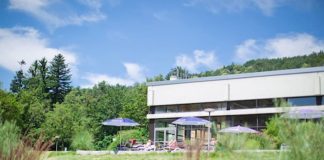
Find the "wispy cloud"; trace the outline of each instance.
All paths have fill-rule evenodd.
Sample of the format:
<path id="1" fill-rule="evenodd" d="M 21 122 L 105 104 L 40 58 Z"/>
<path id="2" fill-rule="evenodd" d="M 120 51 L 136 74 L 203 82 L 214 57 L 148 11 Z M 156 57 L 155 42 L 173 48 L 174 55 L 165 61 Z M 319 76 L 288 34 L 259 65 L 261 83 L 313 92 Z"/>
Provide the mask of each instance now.
<path id="1" fill-rule="evenodd" d="M 18 10 L 29 14 L 36 18 L 47 25 L 50 30 L 54 30 L 54 29 L 68 25 L 81 25 L 86 22 L 96 22 L 105 19 L 106 15 L 101 12 L 101 0 L 77 0 L 72 2 L 82 5 L 82 13 L 78 13 L 78 9 L 80 10 L 80 8 L 77 9 L 72 5 L 68 5 L 66 1 L 61 1 L 39 0 L 9 0 L 9 8 L 14 10 Z M 54 9 L 58 7 L 60 9 Z"/>
<path id="2" fill-rule="evenodd" d="M 249 39 L 243 42 L 236 47 L 235 56 L 235 61 L 240 62 L 244 62 L 244 61 L 256 58 L 266 58 L 289 57 L 293 56 L 309 54 L 313 52 L 317 52 L 324 49 L 324 40 L 318 39 L 312 35 L 305 33 L 296 33 L 294 34 L 285 35 L 281 35 L 265 40 L 261 40 Z"/>
<path id="3" fill-rule="evenodd" d="M 123 77 L 113 76 L 105 74 L 91 73 L 87 73 L 81 78 L 87 81 L 87 83 L 83 85 L 80 86 L 83 88 L 90 88 L 99 83 L 100 82 L 104 81 L 108 83 L 108 84 L 115 85 L 117 84 L 130 86 L 137 82 L 143 82 L 145 79 L 145 67 L 135 63 L 131 63 L 127 62 L 128 63 L 123 63 L 124 66 L 126 71 L 126 76 Z"/>
<path id="4" fill-rule="evenodd" d="M 134 81 L 140 82 L 145 80 L 145 68 L 139 65 L 139 64 L 134 63 L 130 63 L 126 62 L 128 63 L 123 63 L 123 64 L 126 69 L 127 74 L 129 79 L 133 80 Z"/>
<path id="5" fill-rule="evenodd" d="M 49 41 L 45 38 L 41 37 L 40 33 L 36 29 L 29 27 L 16 27 L 12 28 L 0 28 L 0 52 L 1 56 L 0 61 L 0 66 L 9 70 L 13 72 L 18 70 L 19 66 L 18 61 L 25 60 L 28 66 L 34 61 L 40 59 L 44 57 L 50 61 L 55 55 L 59 53 L 63 54 L 65 58 L 67 63 L 69 64 L 73 71 L 76 71 L 77 58 L 75 53 L 66 49 L 60 48 L 56 48 L 50 47 Z"/>
<path id="6" fill-rule="evenodd" d="M 154 12 L 153 15 L 154 18 L 159 21 L 163 21 L 167 19 L 168 13 L 167 11 L 160 11 L 158 12 Z"/>
<path id="7" fill-rule="evenodd" d="M 214 51 L 195 50 L 192 55 L 184 54 L 182 54 L 176 57 L 176 66 L 180 66 L 185 68 L 191 72 L 196 72 L 200 69 L 203 68 L 212 69 L 216 67 L 218 65 L 217 58 Z"/>
<path id="8" fill-rule="evenodd" d="M 86 73 L 84 77 L 81 78 L 87 81 L 89 81 L 85 84 L 80 86 L 83 88 L 92 88 L 92 87 L 100 82 L 104 81 L 108 83 L 109 84 L 114 85 L 118 84 L 122 85 L 126 85 L 128 86 L 134 84 L 134 81 L 130 80 L 126 78 L 117 77 L 111 76 L 104 74 L 90 73 Z"/>
<path id="9" fill-rule="evenodd" d="M 265 15 L 269 16 L 272 15 L 275 9 L 284 6 L 296 6 L 301 7 L 301 2 L 308 5 L 303 5 L 302 7 L 308 7 L 311 5 L 312 1 L 307 1 L 307 2 L 295 0 L 189 0 L 183 5 L 192 7 L 195 6 L 202 7 L 215 14 L 225 11 L 226 12 L 240 12 L 244 10 L 251 9 L 255 8 L 259 10 Z"/>

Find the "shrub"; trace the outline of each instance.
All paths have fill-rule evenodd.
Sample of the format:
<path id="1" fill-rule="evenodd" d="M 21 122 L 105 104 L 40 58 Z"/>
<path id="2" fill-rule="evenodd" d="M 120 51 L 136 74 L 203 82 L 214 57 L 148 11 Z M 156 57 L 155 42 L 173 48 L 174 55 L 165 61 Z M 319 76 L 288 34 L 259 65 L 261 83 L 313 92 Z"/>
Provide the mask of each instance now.
<path id="1" fill-rule="evenodd" d="M 124 144 L 128 142 L 131 139 L 135 139 L 139 142 L 141 143 L 145 143 L 147 140 L 148 139 L 147 136 L 143 130 L 144 129 L 134 129 L 132 130 L 128 130 L 120 131 L 118 135 L 117 133 L 114 137 L 114 140 L 108 147 L 109 150 L 116 150 L 120 142 Z"/>
<path id="2" fill-rule="evenodd" d="M 224 134 L 219 136 L 219 140 L 217 145 L 217 150 L 227 150 L 227 151 L 243 149 L 273 149 L 275 145 L 274 144 L 270 137 L 266 136 L 268 135 L 258 134 Z"/>
<path id="3" fill-rule="evenodd" d="M 272 117 L 267 123 L 266 121 L 266 130 L 265 128 L 264 133 L 270 137 L 274 143 L 277 149 L 278 148 L 279 148 L 282 143 L 282 141 L 279 136 L 279 131 L 281 126 L 282 128 L 283 124 L 280 124 L 284 121 L 281 121 L 279 117 L 275 116 L 276 117 Z"/>
<path id="4" fill-rule="evenodd" d="M 288 145 L 288 151 L 285 155 L 285 159 L 304 160 L 318 160 L 324 158 L 324 151 L 323 153 L 324 147 L 324 122 L 323 120 L 319 122 L 307 121 L 284 121 L 284 123 L 279 123 L 282 124 L 279 134 L 280 138 L 284 143 Z"/>
<path id="5" fill-rule="evenodd" d="M 258 140 L 254 139 L 247 139 L 243 146 L 243 149 L 260 149 L 260 142 Z"/>
<path id="6" fill-rule="evenodd" d="M 105 137 L 101 140 L 97 141 L 95 145 L 95 149 L 99 150 L 103 149 L 107 149 L 110 143 L 111 144 L 113 141 L 113 136 L 109 135 L 107 136 L 103 136 Z"/>
<path id="7" fill-rule="evenodd" d="M 81 131 L 75 133 L 75 134 L 72 138 L 72 142 L 71 147 L 74 149 L 76 149 L 89 150 L 94 148 L 93 141 L 93 135 L 89 132 L 85 130 L 81 130 Z"/>
<path id="8" fill-rule="evenodd" d="M 229 150 L 227 151 L 242 149 L 244 145 L 247 140 L 248 136 L 247 134 L 223 134 L 219 136 L 219 139 L 217 149 L 220 150 Z"/>

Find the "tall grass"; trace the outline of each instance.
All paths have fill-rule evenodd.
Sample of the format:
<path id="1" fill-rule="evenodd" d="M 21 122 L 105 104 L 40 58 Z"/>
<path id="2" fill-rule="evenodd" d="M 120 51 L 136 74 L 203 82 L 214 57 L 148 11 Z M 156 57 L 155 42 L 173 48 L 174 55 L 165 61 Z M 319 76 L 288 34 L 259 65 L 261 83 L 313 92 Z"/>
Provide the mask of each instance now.
<path id="1" fill-rule="evenodd" d="M 37 139 L 35 143 L 33 143 L 30 139 L 26 138 L 20 138 L 19 134 L 19 130 L 18 128 L 14 123 L 10 122 L 6 122 L 0 125 L 0 159 L 3 160 L 34 160 L 41 159 L 44 154 L 42 153 L 47 150 L 51 147 L 52 143 L 51 141 L 45 141 L 42 135 Z"/>
<path id="2" fill-rule="evenodd" d="M 7 156 L 19 145 L 20 141 L 19 128 L 12 122 L 5 121 L 3 124 L 0 124 L 0 157 L 5 157 Z"/>

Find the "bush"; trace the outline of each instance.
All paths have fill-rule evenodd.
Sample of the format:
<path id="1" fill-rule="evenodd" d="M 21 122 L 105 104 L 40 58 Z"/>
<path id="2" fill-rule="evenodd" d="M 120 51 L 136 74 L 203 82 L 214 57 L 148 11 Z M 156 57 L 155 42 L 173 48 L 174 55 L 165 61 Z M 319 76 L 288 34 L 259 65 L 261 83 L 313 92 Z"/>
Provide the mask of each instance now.
<path id="1" fill-rule="evenodd" d="M 272 117 L 267 123 L 266 121 L 266 130 L 265 128 L 264 133 L 270 137 L 274 143 L 277 149 L 278 148 L 279 148 L 282 143 L 282 141 L 279 136 L 279 131 L 281 126 L 282 128 L 283 124 L 280 124 L 284 121 L 281 121 L 279 117 L 275 116 L 276 117 Z"/>
<path id="2" fill-rule="evenodd" d="M 247 139 L 243 146 L 243 149 L 260 149 L 260 142 L 258 140 L 254 139 Z"/>
<path id="3" fill-rule="evenodd" d="M 109 135 L 108 136 L 104 136 L 104 137 L 103 139 L 96 142 L 95 147 L 96 150 L 107 149 L 110 143 L 111 144 L 113 141 L 113 136 Z"/>
<path id="4" fill-rule="evenodd" d="M 89 150 L 94 149 L 93 140 L 93 136 L 90 132 L 83 130 L 82 131 L 76 132 L 74 136 L 72 138 L 72 142 L 71 147 L 74 149 Z"/>
<path id="5" fill-rule="evenodd" d="M 219 150 L 226 150 L 230 151 L 232 150 L 249 149 L 273 149 L 275 145 L 274 144 L 270 137 L 266 136 L 268 135 L 258 134 L 224 134 L 219 136 L 219 140 L 217 148 Z"/>
<path id="6" fill-rule="evenodd" d="M 317 122 L 309 121 L 287 121 L 287 120 L 280 124 L 282 125 L 279 134 L 280 138 L 288 147 L 288 151 L 285 155 L 285 159 L 304 160 L 318 160 L 324 158 L 324 151 L 323 153 L 324 147 L 324 121 Z"/>
<path id="7" fill-rule="evenodd" d="M 126 143 L 131 139 L 135 139 L 138 141 L 136 142 L 144 143 L 146 142 L 148 138 L 147 139 L 147 134 L 145 134 L 145 130 L 141 129 L 135 129 L 131 130 L 128 130 L 120 131 L 118 135 L 117 133 L 114 137 L 114 141 L 108 146 L 108 150 L 116 150 L 121 141 L 122 144 Z"/>
<path id="8" fill-rule="evenodd" d="M 6 121 L 2 124 L 0 124 L 0 155 L 7 156 L 18 146 L 20 141 L 19 129 L 14 123 Z"/>
<path id="9" fill-rule="evenodd" d="M 219 139 L 218 143 L 217 150 L 223 150 L 228 151 L 242 149 L 244 145 L 247 140 L 248 136 L 247 134 L 221 134 L 223 135 L 219 135 Z"/>

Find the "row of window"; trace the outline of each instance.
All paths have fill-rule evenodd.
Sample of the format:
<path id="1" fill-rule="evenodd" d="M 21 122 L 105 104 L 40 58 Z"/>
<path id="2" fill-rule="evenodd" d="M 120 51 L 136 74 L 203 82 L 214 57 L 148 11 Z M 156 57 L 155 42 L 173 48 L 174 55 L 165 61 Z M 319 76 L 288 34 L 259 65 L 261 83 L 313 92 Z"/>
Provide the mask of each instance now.
<path id="1" fill-rule="evenodd" d="M 261 114 L 259 115 L 243 115 L 227 116 L 215 117 L 211 117 L 211 121 L 216 124 L 217 129 L 220 129 L 226 126 L 238 126 L 236 125 L 246 126 L 255 129 L 259 130 L 264 128 L 266 124 L 266 120 L 267 122 L 271 116 L 272 118 L 273 114 Z M 154 121 L 154 127 L 157 128 L 175 127 L 175 125 L 171 123 L 177 119 L 157 119 L 155 120 Z M 189 126 L 187 127 L 191 127 L 193 126 Z"/>
<path id="2" fill-rule="evenodd" d="M 202 111 L 207 108 L 213 108 L 216 110 L 231 110 L 240 109 L 257 108 L 261 108 L 276 107 L 281 106 L 285 107 L 290 106 L 307 106 L 320 105 L 324 105 L 324 96 L 313 96 L 311 97 L 306 97 L 288 98 L 270 99 L 248 100 L 242 101 L 220 102 L 213 103 L 191 104 L 174 105 L 164 106 L 155 106 L 151 108 L 151 114 L 160 113 L 184 112 L 189 112 Z"/>

